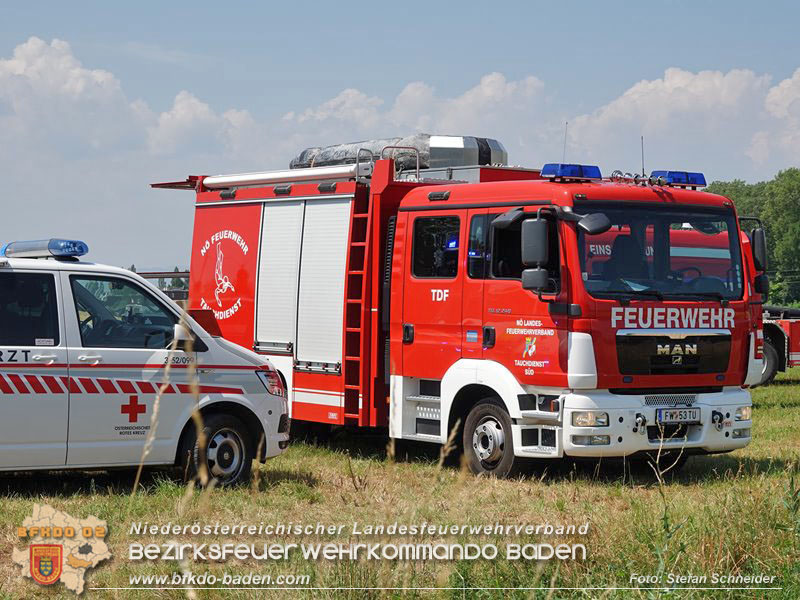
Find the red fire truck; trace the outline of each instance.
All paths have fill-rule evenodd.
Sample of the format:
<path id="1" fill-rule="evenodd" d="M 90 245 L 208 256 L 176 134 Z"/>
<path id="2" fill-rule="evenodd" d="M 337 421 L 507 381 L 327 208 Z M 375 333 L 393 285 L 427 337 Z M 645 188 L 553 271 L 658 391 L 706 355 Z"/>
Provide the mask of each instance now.
<path id="1" fill-rule="evenodd" d="M 602 179 L 597 166 L 549 164 L 540 170 L 503 166 L 506 154 L 498 142 L 481 138 L 426 136 L 405 148 L 370 143 L 304 151 L 288 170 L 216 176 L 191 176 L 183 181 L 152 185 L 196 191 L 189 302 L 196 316 L 227 339 L 268 356 L 286 381 L 293 420 L 366 427 L 388 426 L 392 438 L 444 443 L 455 429 L 473 472 L 506 476 L 525 458 L 641 456 L 658 450 L 703 453 L 727 452 L 747 445 L 752 430 L 749 386 L 758 382 L 762 371 L 761 295 L 767 292 L 763 230 L 745 236 L 729 199 L 697 190 L 706 184 L 702 174 L 673 171 Z"/>
<path id="2" fill-rule="evenodd" d="M 770 305 L 764 307 L 763 319 L 764 343 L 764 367 L 760 385 L 770 384 L 779 371 L 784 371 L 788 368 L 800 365 L 800 309 Z"/>

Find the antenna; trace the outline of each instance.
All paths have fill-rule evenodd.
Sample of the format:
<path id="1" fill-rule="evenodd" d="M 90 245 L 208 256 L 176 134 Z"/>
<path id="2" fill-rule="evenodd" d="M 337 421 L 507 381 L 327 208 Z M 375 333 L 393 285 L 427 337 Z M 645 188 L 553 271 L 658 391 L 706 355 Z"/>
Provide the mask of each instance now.
<path id="1" fill-rule="evenodd" d="M 565 163 L 566 149 L 567 141 L 568 121 L 565 121 L 564 139 L 563 143 L 562 162 L 563 163 Z"/>
<path id="2" fill-rule="evenodd" d="M 644 149 L 643 134 L 641 137 L 641 151 L 642 171 L 642 176 L 644 177 L 646 176 L 644 158 Z"/>

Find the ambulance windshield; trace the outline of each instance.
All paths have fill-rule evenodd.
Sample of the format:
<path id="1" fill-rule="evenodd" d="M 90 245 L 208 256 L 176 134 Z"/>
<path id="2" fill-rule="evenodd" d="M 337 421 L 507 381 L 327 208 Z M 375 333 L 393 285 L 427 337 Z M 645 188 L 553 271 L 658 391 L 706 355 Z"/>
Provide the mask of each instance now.
<path id="1" fill-rule="evenodd" d="M 613 225 L 609 231 L 594 236 L 579 231 L 578 242 L 582 276 L 587 291 L 595 297 L 644 296 L 657 300 L 671 298 L 676 300 L 711 299 L 724 300 L 741 299 L 743 290 L 743 276 L 738 229 L 733 212 L 717 208 L 632 206 L 618 203 L 596 204 L 575 206 L 575 211 L 584 214 L 604 212 Z"/>

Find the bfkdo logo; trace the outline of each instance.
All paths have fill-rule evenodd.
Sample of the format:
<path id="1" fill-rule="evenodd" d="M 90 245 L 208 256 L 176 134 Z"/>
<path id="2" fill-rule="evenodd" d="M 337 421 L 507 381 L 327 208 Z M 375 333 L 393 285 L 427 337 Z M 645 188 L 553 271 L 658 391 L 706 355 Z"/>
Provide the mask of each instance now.
<path id="1" fill-rule="evenodd" d="M 35 544 L 30 546 L 30 569 L 31 577 L 38 583 L 44 585 L 49 585 L 55 583 L 61 577 L 62 567 L 63 546 L 51 544 Z"/>
<path id="2" fill-rule="evenodd" d="M 33 579 L 39 585 L 50 585 L 60 582 L 68 589 L 80 595 L 83 591 L 86 571 L 111 558 L 111 554 L 105 542 L 107 531 L 106 522 L 91 516 L 85 519 L 77 519 L 48 505 L 35 504 L 31 517 L 26 518 L 21 526 L 17 528 L 17 536 L 20 541 L 28 543 L 28 548 L 24 549 L 13 548 L 11 560 L 22 568 L 21 576 Z"/>
<path id="3" fill-rule="evenodd" d="M 201 308 L 212 310 L 217 320 L 224 320 L 236 314 L 242 305 L 241 296 L 237 294 L 235 286 L 231 278 L 231 272 L 225 259 L 227 252 L 240 252 L 242 256 L 247 256 L 249 248 L 243 237 L 233 230 L 220 230 L 211 235 L 202 245 L 200 249 L 201 257 L 207 259 L 204 264 L 208 264 L 213 260 L 215 266 L 214 271 L 214 282 L 215 286 L 212 293 L 200 297 Z"/>

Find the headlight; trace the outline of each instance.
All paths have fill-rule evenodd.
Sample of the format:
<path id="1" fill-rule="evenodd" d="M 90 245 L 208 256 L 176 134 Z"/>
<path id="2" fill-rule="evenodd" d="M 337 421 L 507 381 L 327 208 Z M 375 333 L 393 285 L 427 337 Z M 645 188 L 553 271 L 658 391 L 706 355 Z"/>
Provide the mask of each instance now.
<path id="1" fill-rule="evenodd" d="M 736 409 L 735 414 L 735 421 L 744 421 L 751 420 L 752 414 L 752 406 L 744 406 Z"/>
<path id="2" fill-rule="evenodd" d="M 286 397 L 286 392 L 281 378 L 277 371 L 269 369 L 260 369 L 255 372 L 266 389 L 271 395 L 282 397 Z"/>
<path id="3" fill-rule="evenodd" d="M 738 429 L 734 429 L 733 432 L 732 437 L 735 439 L 747 438 L 751 437 L 751 428 L 742 428 Z"/>
<path id="4" fill-rule="evenodd" d="M 606 427 L 609 423 L 608 413 L 603 412 L 585 411 L 576 411 L 572 413 L 572 425 L 578 427 Z"/>

